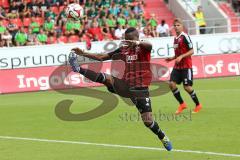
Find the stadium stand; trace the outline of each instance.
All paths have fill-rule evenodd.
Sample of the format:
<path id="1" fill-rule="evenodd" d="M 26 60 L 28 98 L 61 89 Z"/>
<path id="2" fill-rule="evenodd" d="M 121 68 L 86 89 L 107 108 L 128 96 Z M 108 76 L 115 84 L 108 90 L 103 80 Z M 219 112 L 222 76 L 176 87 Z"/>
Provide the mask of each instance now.
<path id="1" fill-rule="evenodd" d="M 223 11 L 224 11 L 229 18 L 231 22 L 231 27 L 232 25 L 231 30 L 233 32 L 239 32 L 240 30 L 239 25 L 240 27 L 240 18 L 236 12 L 234 12 L 238 10 L 234 10 L 230 4 L 226 2 L 221 2 L 220 1 L 219 6 L 222 10 Z M 240 1 L 239 2 L 240 4 Z"/>
<path id="2" fill-rule="evenodd" d="M 160 21 L 164 19 L 168 25 L 171 25 L 173 22 L 175 16 L 173 14 L 167 7 L 167 6 L 164 1 L 165 0 L 145 0 L 146 5 L 145 9 L 146 15 L 149 16 L 149 13 L 152 13 L 156 15 L 156 18 L 159 23 Z"/>
<path id="3" fill-rule="evenodd" d="M 166 18 L 166 23 L 172 23 L 173 15 L 167 8 L 165 3 L 161 0 L 159 4 L 157 0 L 143 1 L 145 0 L 112 0 L 108 1 L 104 0 L 92 0 L 86 1 L 70 0 L 66 1 L 58 0 L 53 1 L 49 0 L 16 0 L 12 1 L 4 0 L 0 0 L 0 15 L 1 27 L 8 30 L 9 26 L 15 29 L 15 31 L 10 31 L 13 41 L 10 45 L 31 45 L 42 44 L 63 43 L 85 41 L 111 40 L 118 39 L 122 36 L 115 37 L 115 33 L 120 24 L 123 29 L 124 29 L 130 26 L 138 28 L 141 33 L 141 37 L 155 37 L 159 35 L 156 32 L 156 28 L 162 18 Z M 78 22 L 69 22 L 66 17 L 64 10 L 66 6 L 71 3 L 78 3 L 84 7 L 85 17 Z M 30 38 L 31 43 L 17 43 L 15 36 L 23 34 L 32 37 Z M 42 34 L 46 34 L 48 39 L 46 43 L 42 43 L 38 42 L 38 35 L 41 29 L 43 29 Z M 91 36 L 96 33 L 99 36 Z M 95 28 L 92 24 L 96 24 Z M 4 35 L 3 31 L 0 35 Z M 7 44 L 3 44 L 3 46 L 7 46 Z M 156 3 L 156 6 L 152 5 Z M 16 27 L 18 28 L 16 33 Z M 23 27 L 23 29 L 19 28 Z"/>
<path id="4" fill-rule="evenodd" d="M 140 32 L 141 38 L 148 37 L 158 37 L 162 35 L 166 36 L 171 35 L 170 29 L 174 18 L 173 13 L 168 9 L 166 0 L 87 0 L 66 0 L 68 1 L 59 0 L 0 0 L 0 15 L 1 27 L 0 40 L 2 39 L 2 35 L 8 30 L 13 38 L 12 39 L 12 43 L 1 43 L 1 46 L 13 46 L 17 45 L 15 36 L 20 32 L 20 28 L 25 27 L 22 29 L 28 37 L 29 35 L 32 43 L 18 43 L 18 45 L 34 45 L 39 44 L 37 36 L 39 33 L 40 29 L 43 29 L 43 34 L 47 34 L 47 42 L 42 44 L 63 43 L 88 41 L 114 40 L 122 38 L 121 33 L 129 26 L 136 27 Z M 69 3 L 78 3 L 84 7 L 85 17 L 80 20 L 80 22 L 71 22 L 67 20 L 64 9 Z M 221 9 L 232 19 L 232 25 L 237 25 L 232 27 L 232 31 L 237 31 L 240 29 L 235 26 L 239 25 L 239 18 L 235 18 L 237 15 L 227 2 L 219 3 Z M 166 35 L 159 32 L 164 32 L 166 30 Z M 120 27 L 122 31 L 118 31 Z"/>

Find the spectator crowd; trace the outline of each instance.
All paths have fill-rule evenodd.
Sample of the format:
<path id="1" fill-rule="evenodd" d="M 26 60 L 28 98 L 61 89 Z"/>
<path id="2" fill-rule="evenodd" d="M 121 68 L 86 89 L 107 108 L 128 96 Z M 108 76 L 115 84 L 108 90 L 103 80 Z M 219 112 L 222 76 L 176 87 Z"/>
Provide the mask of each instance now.
<path id="1" fill-rule="evenodd" d="M 233 9 L 234 7 L 235 12 L 236 12 L 240 13 L 240 0 L 228 0 L 231 2 Z"/>
<path id="2" fill-rule="evenodd" d="M 144 6 L 146 5 L 143 0 L 66 0 L 68 1 L 60 0 L 0 0 L 0 46 L 17 46 L 34 45 L 47 44 L 62 43 L 109 40 L 122 39 L 125 31 L 127 27 L 136 27 L 140 32 L 140 38 L 150 37 L 169 36 L 169 28 L 163 19 L 159 25 L 154 14 L 144 12 Z M 65 10 L 66 6 L 71 3 L 79 3 L 84 9 L 84 17 L 77 21 L 68 20 L 66 17 Z"/>

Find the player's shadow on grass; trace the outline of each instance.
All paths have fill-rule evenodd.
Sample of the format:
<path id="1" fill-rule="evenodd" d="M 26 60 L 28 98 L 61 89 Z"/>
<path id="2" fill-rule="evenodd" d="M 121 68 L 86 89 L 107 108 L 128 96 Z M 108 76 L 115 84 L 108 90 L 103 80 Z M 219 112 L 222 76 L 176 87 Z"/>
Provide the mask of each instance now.
<path id="1" fill-rule="evenodd" d="M 70 80 L 67 80 L 69 75 L 71 71 L 70 67 L 66 65 L 63 65 L 56 68 L 52 73 L 49 78 L 49 84 L 51 88 L 57 92 L 67 95 L 73 95 L 86 97 L 103 100 L 102 101 L 102 103 L 97 106 L 89 106 L 95 109 L 82 113 L 74 113 L 70 112 L 71 106 L 74 102 L 73 100 L 67 99 L 61 101 L 56 104 L 55 109 L 55 113 L 58 118 L 65 121 L 85 121 L 97 118 L 106 114 L 110 112 L 116 108 L 118 104 L 118 98 L 114 95 L 108 92 L 101 91 L 93 88 L 82 87 L 80 88 L 77 86 L 71 85 L 71 84 Z M 53 80 L 50 78 L 55 77 L 62 77 L 62 75 L 65 75 L 64 79 L 62 79 L 63 84 L 61 85 L 54 85 Z M 81 101 L 77 103 L 81 106 Z M 91 105 L 91 102 L 90 103 L 86 105 Z"/>
<path id="2" fill-rule="evenodd" d="M 72 85 L 71 85 L 69 81 L 65 84 L 65 79 L 62 80 L 63 84 L 63 85 L 59 86 L 54 85 L 51 83 L 49 84 L 51 88 L 52 89 L 60 93 L 68 95 L 75 95 L 93 98 L 102 100 L 102 103 L 91 110 L 83 113 L 72 113 L 70 110 L 72 103 L 74 103 L 73 100 L 68 99 L 60 101 L 56 106 L 55 109 L 55 113 L 58 118 L 65 121 L 86 121 L 100 117 L 110 112 L 116 108 L 118 104 L 119 101 L 117 96 L 109 92 L 102 91 L 92 88 L 80 88 L 76 86 Z M 150 96 L 153 97 L 164 95 L 170 91 L 167 83 L 163 81 L 156 81 L 152 83 L 152 86 L 156 88 L 150 90 Z M 71 71 L 70 67 L 66 65 L 63 65 L 56 68 L 52 73 L 49 78 L 49 82 L 52 82 L 51 77 L 62 76 L 64 71 L 64 75 L 69 75 Z M 123 98 L 121 97 L 125 103 L 129 106 L 133 106 L 134 105 L 130 99 L 128 98 Z M 81 105 L 81 101 L 79 104 Z"/>
<path id="3" fill-rule="evenodd" d="M 60 93 L 68 95 L 75 95 L 93 98 L 102 100 L 102 103 L 97 106 L 94 106 L 94 109 L 91 110 L 83 113 L 72 113 L 70 110 L 71 106 L 74 101 L 69 99 L 63 100 L 56 105 L 55 109 L 55 113 L 58 118 L 65 121 L 86 121 L 97 118 L 106 114 L 110 112 L 116 108 L 118 104 L 118 98 L 115 96 L 107 92 L 101 91 L 95 89 L 87 88 L 82 88 L 80 89 L 58 90 Z M 80 100 L 78 103 L 81 107 L 82 104 Z M 84 105 L 91 105 L 91 100 L 90 103 Z"/>

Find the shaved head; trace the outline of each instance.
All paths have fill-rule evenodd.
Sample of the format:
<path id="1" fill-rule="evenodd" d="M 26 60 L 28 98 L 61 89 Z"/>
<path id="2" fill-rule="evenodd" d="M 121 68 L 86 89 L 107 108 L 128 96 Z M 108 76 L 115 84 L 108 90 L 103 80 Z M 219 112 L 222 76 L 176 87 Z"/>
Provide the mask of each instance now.
<path id="1" fill-rule="evenodd" d="M 139 40 L 139 34 L 136 28 L 132 27 L 128 28 L 125 32 L 125 39 L 128 40 Z"/>

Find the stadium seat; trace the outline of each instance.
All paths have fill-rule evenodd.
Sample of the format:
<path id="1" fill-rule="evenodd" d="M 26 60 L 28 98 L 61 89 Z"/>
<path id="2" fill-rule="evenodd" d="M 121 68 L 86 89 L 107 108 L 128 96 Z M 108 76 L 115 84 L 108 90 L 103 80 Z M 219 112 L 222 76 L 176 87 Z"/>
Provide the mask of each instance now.
<path id="1" fill-rule="evenodd" d="M 29 29 L 25 27 L 24 29 L 25 33 L 28 33 Z"/>
<path id="2" fill-rule="evenodd" d="M 2 20 L 2 22 L 3 26 L 7 26 L 9 23 L 9 21 L 7 20 Z"/>
<path id="3" fill-rule="evenodd" d="M 58 38 L 58 42 L 61 43 L 67 43 L 68 41 L 68 40 L 66 36 L 62 36 Z"/>
<path id="4" fill-rule="evenodd" d="M 23 23 L 21 19 L 19 18 L 14 18 L 16 19 L 11 19 L 11 22 L 15 24 L 19 27 L 22 27 L 23 25 Z"/>
<path id="5" fill-rule="evenodd" d="M 56 44 L 57 42 L 57 38 L 55 37 L 49 37 L 47 41 L 47 44 Z"/>
<path id="6" fill-rule="evenodd" d="M 52 10 L 57 16 L 59 14 L 59 10 L 57 6 L 54 6 L 50 7 L 51 12 Z"/>
<path id="7" fill-rule="evenodd" d="M 69 37 L 68 42 L 71 43 L 79 42 L 79 37 L 75 35 L 73 35 Z"/>
<path id="8" fill-rule="evenodd" d="M 145 0 L 145 2 L 147 5 L 145 7 L 145 11 L 144 9 L 145 13 L 145 17 L 150 18 L 149 16 L 152 14 L 155 14 L 156 16 L 156 20 L 157 18 L 158 23 L 161 22 L 162 18 L 163 19 L 168 23 L 166 24 L 170 25 L 171 27 L 172 23 L 169 24 L 169 22 L 175 18 L 175 17 L 171 11 L 169 9 L 165 3 L 164 0 Z"/>
<path id="9" fill-rule="evenodd" d="M 60 6 L 59 8 L 59 12 L 63 11 L 64 10 L 66 6 Z"/>
<path id="10" fill-rule="evenodd" d="M 29 18 L 25 18 L 24 17 L 23 22 L 24 27 L 28 27 L 30 25 L 31 21 L 31 19 Z"/>
<path id="11" fill-rule="evenodd" d="M 147 19 L 151 19 L 149 18 L 151 17 L 149 12 L 145 11 L 144 13 L 144 17 Z"/>
<path id="12" fill-rule="evenodd" d="M 40 25 L 42 26 L 44 22 L 43 18 L 41 17 L 36 17 L 35 21 Z"/>
<path id="13" fill-rule="evenodd" d="M 4 7 L 2 8 L 9 8 L 9 4 L 8 0 L 0 0 L 2 1 L 2 5 L 0 5 Z"/>

